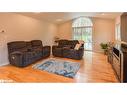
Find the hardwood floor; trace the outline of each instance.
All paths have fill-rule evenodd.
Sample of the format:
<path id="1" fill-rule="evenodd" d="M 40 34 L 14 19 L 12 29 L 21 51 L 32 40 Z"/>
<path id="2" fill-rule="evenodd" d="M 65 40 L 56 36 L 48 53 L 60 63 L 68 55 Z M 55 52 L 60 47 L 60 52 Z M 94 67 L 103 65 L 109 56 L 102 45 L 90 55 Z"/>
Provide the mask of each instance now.
<path id="1" fill-rule="evenodd" d="M 106 57 L 105 55 L 97 53 L 94 53 L 89 51 L 85 51 L 84 58 L 81 60 L 75 60 L 64 58 L 59 58 L 57 59 L 61 59 L 76 62 L 80 62 L 81 64 L 81 66 L 74 79 L 69 78 L 54 74 L 49 73 L 44 71 L 36 70 L 32 68 L 32 65 L 36 64 L 41 63 L 44 59 L 33 64 L 29 66 L 24 68 L 20 68 L 10 65 L 0 67 L 0 79 L 3 80 L 12 80 L 12 82 L 40 82 L 49 83 L 53 82 L 58 83 L 69 83 L 67 82 L 76 83 L 84 83 L 88 82 L 91 83 L 95 83 L 100 82 L 98 83 L 106 82 L 110 83 L 108 82 L 114 83 L 119 81 L 117 80 L 110 64 L 107 62 Z M 56 58 L 58 57 L 54 57 Z"/>

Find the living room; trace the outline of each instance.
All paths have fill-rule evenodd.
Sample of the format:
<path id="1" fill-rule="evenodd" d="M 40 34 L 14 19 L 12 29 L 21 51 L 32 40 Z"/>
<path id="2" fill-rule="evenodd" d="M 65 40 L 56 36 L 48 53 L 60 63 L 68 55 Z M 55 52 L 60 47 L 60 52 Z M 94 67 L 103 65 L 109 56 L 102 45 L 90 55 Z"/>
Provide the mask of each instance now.
<path id="1" fill-rule="evenodd" d="M 110 63 L 107 60 L 107 55 L 105 55 L 103 50 L 100 45 L 101 43 L 105 44 L 115 42 L 120 40 L 118 35 L 120 22 L 120 17 L 122 13 L 118 12 L 62 12 L 23 12 L 12 13 L 14 12 L 2 13 L 1 11 L 0 16 L 0 27 L 1 25 L 0 34 L 0 72 L 0 78 L 6 82 L 12 81 L 13 82 L 50 82 L 48 83 L 55 82 L 61 82 L 59 83 L 68 82 L 93 82 L 119 82 Z M 12 46 L 16 49 L 17 44 L 9 46 L 8 43 L 12 44 L 16 41 L 23 41 L 33 43 L 34 45 L 41 43 L 43 48 L 42 51 L 45 55 L 44 58 L 31 62 L 27 65 L 17 65 L 18 63 L 23 64 L 25 63 L 20 60 L 16 59 L 19 54 L 21 53 L 17 53 L 17 51 L 10 52 L 7 50 L 12 50 Z M 68 78 L 68 76 L 58 74 L 45 71 L 41 70 L 35 70 L 34 65 L 42 63 L 46 60 L 58 60 L 58 63 L 61 59 L 63 63 L 63 61 L 79 63 L 81 66 L 77 65 L 74 75 Z M 78 52 L 79 54 L 78 56 L 77 52 L 68 50 L 67 45 L 75 44 L 73 48 L 77 50 L 77 42 L 70 42 L 73 40 L 78 40 L 78 44 L 83 44 L 83 50 Z M 61 50 L 55 46 L 59 45 L 59 40 L 68 40 L 70 44 L 66 44 L 65 50 L 62 48 L 63 55 L 60 54 Z M 29 48 L 28 50 L 31 52 L 35 50 Z M 19 61 L 12 61 L 9 57 L 14 59 Z M 65 42 L 60 42 L 65 44 L 67 42 L 63 41 Z M 37 40 L 37 42 L 33 42 Z M 11 56 L 15 54 L 15 56 Z"/>

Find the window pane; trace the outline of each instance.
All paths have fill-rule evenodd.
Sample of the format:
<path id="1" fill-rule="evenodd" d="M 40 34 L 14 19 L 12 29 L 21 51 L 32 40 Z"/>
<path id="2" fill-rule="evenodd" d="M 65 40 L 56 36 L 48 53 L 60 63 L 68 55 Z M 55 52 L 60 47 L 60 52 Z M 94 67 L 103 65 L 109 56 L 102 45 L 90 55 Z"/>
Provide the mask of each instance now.
<path id="1" fill-rule="evenodd" d="M 82 17 L 78 18 L 73 21 L 72 27 L 80 27 L 89 26 L 93 26 L 92 21 L 90 18 Z"/>

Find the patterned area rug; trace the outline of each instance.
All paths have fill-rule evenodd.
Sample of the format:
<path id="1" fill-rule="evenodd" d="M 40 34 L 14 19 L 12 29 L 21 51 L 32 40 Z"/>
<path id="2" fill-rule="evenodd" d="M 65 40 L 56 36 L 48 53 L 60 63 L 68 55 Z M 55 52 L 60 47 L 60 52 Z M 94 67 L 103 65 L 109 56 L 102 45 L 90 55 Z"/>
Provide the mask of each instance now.
<path id="1" fill-rule="evenodd" d="M 32 66 L 34 67 L 32 68 L 42 70 L 52 73 L 53 73 L 67 77 L 72 78 L 73 78 L 79 69 L 80 67 L 80 63 L 71 62 L 62 60 L 54 59 L 49 59 L 40 64 L 36 64 Z"/>

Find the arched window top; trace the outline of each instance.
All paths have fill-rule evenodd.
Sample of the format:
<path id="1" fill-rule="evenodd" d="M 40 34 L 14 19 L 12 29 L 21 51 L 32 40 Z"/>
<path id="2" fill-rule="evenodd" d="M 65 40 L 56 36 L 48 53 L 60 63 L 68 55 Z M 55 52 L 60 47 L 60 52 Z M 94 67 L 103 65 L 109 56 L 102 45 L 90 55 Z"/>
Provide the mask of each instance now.
<path id="1" fill-rule="evenodd" d="M 75 19 L 72 24 L 72 27 L 84 27 L 93 26 L 92 20 L 90 18 L 86 17 L 81 17 L 76 19 Z"/>

